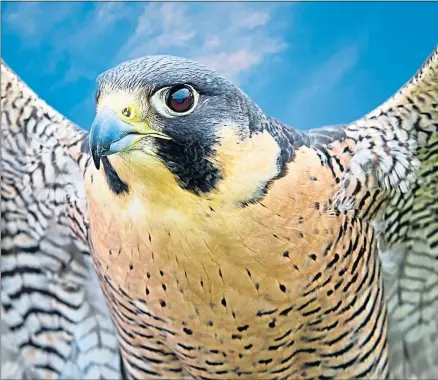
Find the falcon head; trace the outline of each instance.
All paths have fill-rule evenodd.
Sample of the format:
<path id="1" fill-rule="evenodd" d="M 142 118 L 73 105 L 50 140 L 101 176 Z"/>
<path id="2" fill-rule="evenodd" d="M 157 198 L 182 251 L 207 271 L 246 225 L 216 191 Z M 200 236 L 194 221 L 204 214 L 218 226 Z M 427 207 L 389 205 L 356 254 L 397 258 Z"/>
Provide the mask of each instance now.
<path id="1" fill-rule="evenodd" d="M 96 96 L 96 116 L 90 132 L 90 150 L 97 170 L 102 162 L 108 180 L 120 179 L 125 185 L 125 192 L 141 183 L 148 188 L 159 188 L 162 193 L 180 194 L 184 192 L 193 196 L 210 198 L 226 194 L 231 202 L 248 202 L 260 196 L 270 181 L 281 173 L 285 162 L 290 158 L 291 150 L 284 134 L 285 127 L 278 122 L 269 118 L 237 87 L 216 72 L 196 62 L 181 58 L 168 56 L 152 56 L 122 63 L 98 76 L 98 90 Z"/>

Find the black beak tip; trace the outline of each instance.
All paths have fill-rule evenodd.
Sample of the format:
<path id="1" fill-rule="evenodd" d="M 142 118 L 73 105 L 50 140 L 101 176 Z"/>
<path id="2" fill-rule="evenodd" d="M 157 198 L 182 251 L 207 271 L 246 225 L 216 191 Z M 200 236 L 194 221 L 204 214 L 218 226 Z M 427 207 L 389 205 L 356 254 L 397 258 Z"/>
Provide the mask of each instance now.
<path id="1" fill-rule="evenodd" d="M 100 168 L 100 159 L 93 155 L 93 161 L 96 168 L 98 171 Z"/>
<path id="2" fill-rule="evenodd" d="M 101 156 L 98 151 L 97 147 L 93 147 L 93 145 L 90 150 L 91 150 L 93 161 L 96 168 L 98 171 L 100 168 L 100 158 Z"/>

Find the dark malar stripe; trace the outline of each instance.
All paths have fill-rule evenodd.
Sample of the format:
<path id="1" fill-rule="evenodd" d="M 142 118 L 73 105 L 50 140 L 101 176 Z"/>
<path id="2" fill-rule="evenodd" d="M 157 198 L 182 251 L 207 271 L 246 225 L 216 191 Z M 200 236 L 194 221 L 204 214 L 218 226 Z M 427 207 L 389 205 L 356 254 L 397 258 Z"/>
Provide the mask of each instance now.
<path id="1" fill-rule="evenodd" d="M 106 179 L 109 187 L 112 192 L 118 195 L 126 193 L 129 193 L 129 188 L 127 184 L 123 181 L 122 181 L 113 167 L 106 156 L 104 156 L 101 158 Z"/>

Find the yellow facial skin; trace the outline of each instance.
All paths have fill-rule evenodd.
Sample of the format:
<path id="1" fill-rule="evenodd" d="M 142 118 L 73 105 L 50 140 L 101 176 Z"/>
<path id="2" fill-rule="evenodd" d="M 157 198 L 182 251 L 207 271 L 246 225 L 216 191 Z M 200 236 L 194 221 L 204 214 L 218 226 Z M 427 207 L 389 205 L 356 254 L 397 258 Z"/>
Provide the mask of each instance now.
<path id="1" fill-rule="evenodd" d="M 97 113 L 106 106 L 113 110 L 116 115 L 121 120 L 133 126 L 139 135 L 151 135 L 155 137 L 166 139 L 170 139 L 171 138 L 155 129 L 151 128 L 148 122 L 142 119 L 143 116 L 147 114 L 147 105 L 141 105 L 138 101 L 138 97 L 133 94 L 125 92 L 116 92 L 104 96 L 99 101 L 97 105 L 96 112 Z M 128 109 L 129 113 L 124 112 Z"/>

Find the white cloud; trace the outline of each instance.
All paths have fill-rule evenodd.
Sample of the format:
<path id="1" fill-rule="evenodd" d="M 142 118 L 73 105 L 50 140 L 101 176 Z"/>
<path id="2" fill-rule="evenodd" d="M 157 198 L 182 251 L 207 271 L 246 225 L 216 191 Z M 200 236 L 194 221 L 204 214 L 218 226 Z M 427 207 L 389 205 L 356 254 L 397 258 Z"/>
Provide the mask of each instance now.
<path id="1" fill-rule="evenodd" d="M 100 73 L 123 61 L 148 55 L 161 54 L 181 56 L 199 61 L 221 72 L 236 83 L 244 87 L 259 86 L 270 75 L 265 75 L 286 50 L 291 14 L 289 10 L 295 4 L 214 2 L 195 3 L 129 2 L 96 2 L 92 3 L 44 2 L 26 3 L 8 3 L 4 20 L 9 33 L 13 31 L 20 39 L 23 51 L 29 56 L 34 52 L 45 58 L 45 65 L 37 67 L 29 59 L 28 72 L 38 70 L 51 81 L 50 92 L 67 91 L 80 82 L 87 81 L 92 83 L 84 96 L 73 108 L 76 112 L 89 113 L 93 112 L 95 79 Z M 249 80 L 258 75 L 257 81 Z"/>
<path id="2" fill-rule="evenodd" d="M 62 61 L 70 65 L 59 86 L 82 79 L 89 79 L 97 75 L 90 67 L 100 66 L 106 69 L 123 61 L 147 55 L 160 54 L 177 55 L 201 61 L 226 75 L 232 80 L 237 81 L 247 78 L 264 60 L 285 50 L 287 46 L 285 41 L 287 29 L 279 25 L 277 16 L 274 24 L 273 16 L 281 14 L 281 10 L 291 6 L 287 4 L 214 2 L 200 3 L 161 3 L 157 2 L 147 3 L 98 2 L 87 8 L 82 3 L 69 3 L 45 4 L 41 3 L 16 4 L 8 13 L 6 19 L 8 26 L 14 28 L 21 37 L 24 44 L 35 45 L 50 42 L 50 60 L 49 64 L 52 68 Z M 103 61 L 104 49 L 112 51 L 110 60 Z M 118 30 L 131 30 L 130 34 L 123 34 Z"/>
<path id="3" fill-rule="evenodd" d="M 72 7 L 70 3 L 60 4 L 53 3 L 53 13 L 51 17 L 45 17 L 44 9 L 40 5 L 38 2 L 30 2 L 28 3 L 20 3 L 14 4 L 13 10 L 8 12 L 3 11 L 5 23 L 19 31 L 22 38 L 26 40 L 27 44 L 32 45 L 36 45 L 40 43 L 42 39 L 51 33 L 68 16 Z M 45 22 L 41 24 L 40 20 L 45 20 Z"/>
<path id="4" fill-rule="evenodd" d="M 119 19 L 127 16 L 126 9 L 122 3 L 112 2 L 104 3 L 99 4 L 96 8 L 95 25 L 99 27 L 101 25 L 105 26 L 109 25 L 113 23 Z"/>
<path id="5" fill-rule="evenodd" d="M 328 96 L 335 87 L 342 82 L 345 77 L 354 67 L 358 61 L 359 57 L 359 45 L 351 45 L 338 50 L 324 61 L 314 66 L 313 70 L 310 71 L 300 87 L 293 94 L 291 105 L 291 113 L 303 112 L 303 108 L 309 108 L 313 102 L 323 101 L 324 97 Z"/>
<path id="6" fill-rule="evenodd" d="M 276 5 L 257 3 L 205 3 L 201 4 L 179 3 L 151 3 L 144 6 L 143 10 L 137 18 L 135 31 L 126 41 L 119 51 L 116 58 L 117 63 L 122 61 L 147 55 L 160 54 L 178 55 L 197 60 L 223 73 L 233 80 L 237 81 L 250 74 L 251 70 L 268 57 L 286 49 L 284 30 L 276 31 L 270 26 L 271 14 L 282 5 Z"/>
<path id="7" fill-rule="evenodd" d="M 176 55 L 194 59 L 206 64 L 226 75 L 236 82 L 246 79 L 253 73 L 255 68 L 269 58 L 284 51 L 287 47 L 286 40 L 287 26 L 279 23 L 283 11 L 292 4 L 266 3 L 210 3 L 162 3 L 158 2 L 146 3 L 98 2 L 87 8 L 82 3 L 69 3 L 45 4 L 40 2 L 17 4 L 8 13 L 6 19 L 8 26 L 14 28 L 21 37 L 24 44 L 35 45 L 50 42 L 50 65 L 53 69 L 61 61 L 70 65 L 59 86 L 79 80 L 92 78 L 97 74 L 88 68 L 97 66 L 107 69 L 120 62 L 146 55 L 161 54 Z M 103 61 L 105 54 L 105 50 L 111 51 L 111 59 Z"/>
<path id="8" fill-rule="evenodd" d="M 252 29 L 256 27 L 266 25 L 270 20 L 270 14 L 266 12 L 253 12 L 243 17 L 239 17 L 240 15 L 234 16 L 231 21 L 235 24 L 233 25 L 243 28 Z"/>
<path id="9" fill-rule="evenodd" d="M 239 76 L 244 72 L 262 61 L 263 57 L 266 52 L 251 51 L 250 49 L 241 49 L 230 52 L 225 52 L 197 57 L 195 57 L 195 60 L 199 61 L 211 68 L 224 73 L 229 77 L 237 81 Z M 273 49 L 275 53 L 275 48 Z"/>

